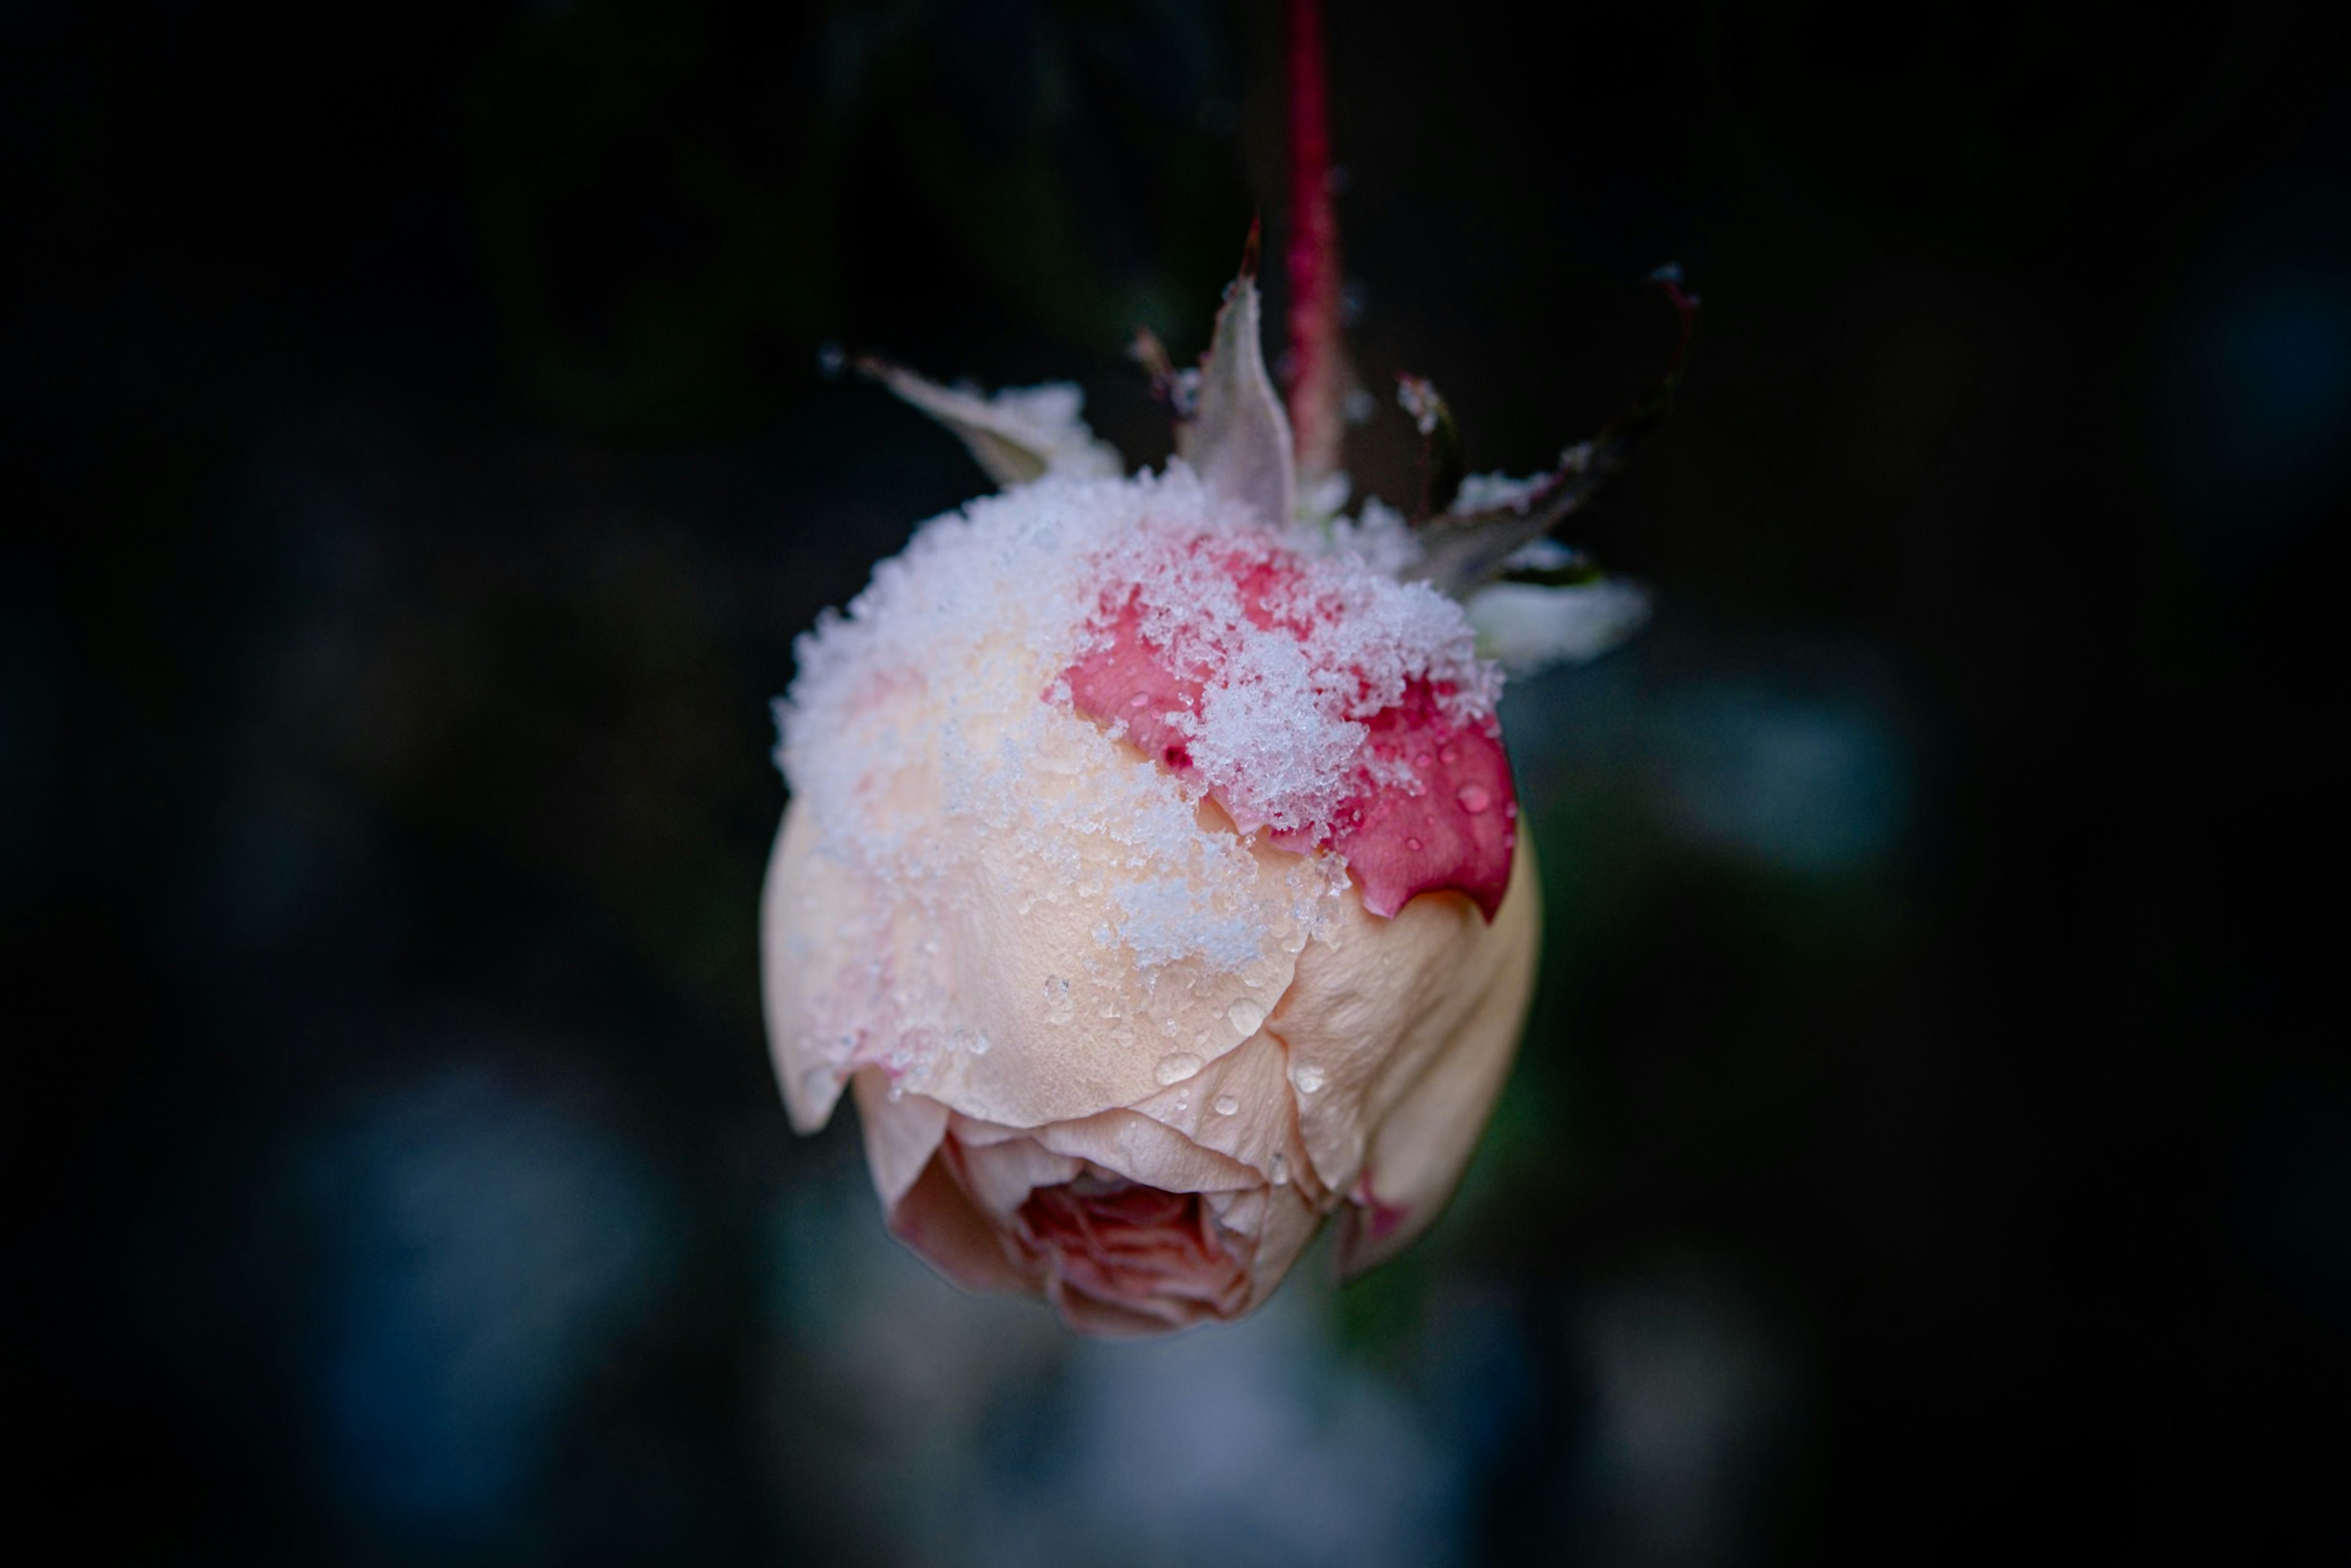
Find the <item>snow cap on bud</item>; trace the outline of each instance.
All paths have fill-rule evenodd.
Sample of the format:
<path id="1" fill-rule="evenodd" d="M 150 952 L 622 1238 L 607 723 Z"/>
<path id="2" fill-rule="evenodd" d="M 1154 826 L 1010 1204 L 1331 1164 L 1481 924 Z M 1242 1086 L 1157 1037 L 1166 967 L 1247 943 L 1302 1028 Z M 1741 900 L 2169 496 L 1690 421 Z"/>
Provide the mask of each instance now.
<path id="1" fill-rule="evenodd" d="M 793 789 L 763 894 L 763 965 L 770 1041 L 794 1124 L 820 1127 L 845 1089 L 858 1101 L 871 1171 L 896 1235 L 958 1282 L 1043 1292 L 1081 1330 L 1143 1333 L 1239 1314 L 1264 1300 L 1326 1217 L 1342 1214 L 1341 1267 L 1375 1263 L 1428 1226 L 1455 1185 L 1507 1071 L 1534 976 L 1537 888 L 1494 711 L 1501 680 L 1458 603 L 1394 569 L 1415 553 L 1393 514 L 1301 524 L 1289 431 L 1260 359 L 1253 278 L 1229 294 L 1176 459 L 1163 475 L 1117 478 L 1078 421 L 1074 391 L 984 400 L 877 366 L 897 391 L 947 422 L 1012 489 L 925 524 L 850 607 L 802 639 L 778 755 Z"/>

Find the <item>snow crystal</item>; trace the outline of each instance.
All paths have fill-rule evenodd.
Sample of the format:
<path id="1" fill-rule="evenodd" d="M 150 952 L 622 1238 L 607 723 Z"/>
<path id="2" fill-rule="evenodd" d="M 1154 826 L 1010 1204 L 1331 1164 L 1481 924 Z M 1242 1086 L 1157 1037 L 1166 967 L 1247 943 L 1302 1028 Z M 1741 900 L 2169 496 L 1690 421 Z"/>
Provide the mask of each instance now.
<path id="1" fill-rule="evenodd" d="M 1519 478 L 1498 473 L 1467 475 L 1447 510 L 1459 515 L 1501 508 L 1522 511 L 1530 500 L 1548 482 L 1548 475 Z"/>
<path id="2" fill-rule="evenodd" d="M 1131 629 L 1180 683 L 1199 685 L 1197 708 L 1150 713 L 1186 738 L 1186 762 L 1240 825 L 1324 840 L 1358 783 L 1372 718 L 1397 706 L 1410 682 L 1425 681 L 1439 693 L 1447 718 L 1462 725 L 1489 717 L 1499 693 L 1499 673 L 1477 654 L 1474 632 L 1459 607 L 1425 583 L 1402 583 L 1366 559 L 1402 527 L 1375 514 L 1315 555 L 1295 549 L 1301 531 L 1148 522 L 1105 546 L 1093 568 L 1108 613 L 1097 613 L 1092 651 L 1101 652 Z"/>
<path id="3" fill-rule="evenodd" d="M 922 1093 L 946 1076 L 987 1072 L 1020 1050 L 1019 1019 L 1128 1018 L 1170 1034 L 1193 1013 L 1224 1019 L 1237 986 L 1281 989 L 1295 955 L 1323 932 L 1349 881 L 1335 854 L 1313 851 L 1377 761 L 1406 691 L 1438 721 L 1490 729 L 1500 682 L 1460 608 L 1424 584 L 1396 581 L 1391 564 L 1412 546 L 1401 518 L 1369 503 L 1360 521 L 1273 529 L 1217 497 L 1181 462 L 1131 479 L 1051 475 L 926 523 L 842 612 L 828 612 L 796 645 L 799 673 L 778 709 L 778 761 L 814 833 L 812 894 L 822 895 L 824 962 L 809 1031 L 836 1071 L 872 1061 Z M 1197 702 L 1087 716 L 1074 682 L 1122 614 Z M 1074 388 L 1016 392 L 1040 424 L 1076 410 Z M 1134 747 L 1124 715 L 1184 750 L 1181 767 Z M 976 1030 L 1009 1045 L 990 1055 L 953 1047 Z M 1264 827 L 1297 854 L 1244 836 Z"/>
<path id="4" fill-rule="evenodd" d="M 1604 580 L 1583 584 L 1552 587 L 1505 582 L 1486 587 L 1471 598 L 1467 608 L 1482 650 L 1515 674 L 1528 674 L 1554 664 L 1588 663 L 1625 642 L 1646 622 L 1651 609 L 1647 592 L 1623 580 Z"/>

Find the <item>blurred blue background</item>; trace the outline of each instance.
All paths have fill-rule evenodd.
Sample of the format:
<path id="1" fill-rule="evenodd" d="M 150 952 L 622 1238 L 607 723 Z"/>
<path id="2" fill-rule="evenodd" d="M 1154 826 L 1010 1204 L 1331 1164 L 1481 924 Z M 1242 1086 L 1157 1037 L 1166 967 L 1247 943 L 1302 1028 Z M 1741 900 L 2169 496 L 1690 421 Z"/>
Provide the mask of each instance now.
<path id="1" fill-rule="evenodd" d="M 1574 539 L 1656 590 L 1657 620 L 1626 652 L 1512 687 L 1506 729 L 1544 857 L 1549 946 L 1526 1051 L 1455 1209 L 1405 1260 L 1341 1291 L 1313 1259 L 1259 1318 L 1146 1347 L 1074 1343 L 1037 1305 L 958 1296 L 884 1238 L 849 1124 L 794 1140 L 770 1082 L 757 1010 L 756 893 L 782 789 L 766 758 L 795 633 L 981 477 L 951 440 L 870 387 L 817 376 L 827 342 L 999 383 L 1074 376 L 1099 429 L 1151 464 L 1168 441 L 1122 344 L 1138 322 L 1195 353 L 1253 211 L 1282 204 L 1277 8 L 1147 0 L 546 1 L 379 8 L 18 5 L 0 24 L 11 233 L 0 566 L 0 866 L 13 987 L 11 1384 L 47 1496 L 75 1495 L 76 1555 L 103 1562 L 1696 1565 L 2191 1551 L 2254 1559 L 2343 1534 L 2338 1417 L 2351 1381 L 2351 1082 L 2333 1008 L 2343 764 L 2325 762 L 2351 438 L 2351 97 L 2315 8 L 2255 0 L 2159 19 L 2134 5 L 1725 0 L 1687 8 L 1337 5 L 1331 25 L 1341 208 L 1365 381 L 1426 373 L 1449 397 L 1476 468 L 1531 472 L 1620 407 L 1663 362 L 1672 321 L 1640 278 L 1676 258 L 1708 303 L 1682 405 Z M 1393 408 L 1357 441 L 1358 487 L 1405 501 L 1418 476 Z"/>

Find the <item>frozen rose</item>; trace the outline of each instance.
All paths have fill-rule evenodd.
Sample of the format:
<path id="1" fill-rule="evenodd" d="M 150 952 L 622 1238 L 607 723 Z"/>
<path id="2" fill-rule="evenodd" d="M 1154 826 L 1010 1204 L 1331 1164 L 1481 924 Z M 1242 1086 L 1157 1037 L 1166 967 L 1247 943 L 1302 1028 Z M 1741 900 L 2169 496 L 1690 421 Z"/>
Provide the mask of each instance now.
<path id="1" fill-rule="evenodd" d="M 1300 501 L 1289 432 L 1259 358 L 1255 284 L 1245 276 L 1230 297 L 1168 469 L 1129 478 L 1079 423 L 1074 389 L 1036 389 L 985 400 L 877 365 L 872 371 L 951 426 L 1008 489 L 925 525 L 851 606 L 802 640 L 778 757 L 792 788 L 763 894 L 767 1020 L 789 1112 L 803 1132 L 823 1126 L 845 1090 L 857 1101 L 871 1172 L 895 1234 L 959 1283 L 1042 1292 L 1081 1330 L 1145 1333 L 1241 1313 L 1266 1299 L 1326 1218 L 1339 1217 L 1338 1263 L 1349 1272 L 1387 1258 L 1431 1224 L 1457 1182 L 1506 1074 L 1532 983 L 1538 923 L 1535 876 L 1494 711 L 1501 683 L 1461 605 L 1411 572 L 1421 550 L 1398 517 L 1369 503 L 1355 520 Z"/>

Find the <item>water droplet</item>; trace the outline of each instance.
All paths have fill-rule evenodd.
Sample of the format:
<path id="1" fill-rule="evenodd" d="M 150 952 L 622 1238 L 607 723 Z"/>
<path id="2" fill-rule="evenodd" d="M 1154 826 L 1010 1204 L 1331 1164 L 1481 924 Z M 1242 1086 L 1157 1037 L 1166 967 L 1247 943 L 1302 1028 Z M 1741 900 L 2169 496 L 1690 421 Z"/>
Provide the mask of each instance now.
<path id="1" fill-rule="evenodd" d="M 803 1091 L 812 1098 L 820 1098 L 831 1091 L 832 1084 L 832 1076 L 830 1069 L 815 1066 L 806 1071 L 802 1077 Z"/>
<path id="2" fill-rule="evenodd" d="M 1457 749 L 1449 745 L 1441 748 L 1439 755 L 1442 761 L 1447 765 L 1455 764 L 1458 759 L 1458 754 Z"/>
<path id="3" fill-rule="evenodd" d="M 1464 785 L 1458 792 L 1457 798 L 1464 810 L 1472 814 L 1483 813 L 1491 805 L 1491 796 L 1488 790 L 1477 784 Z"/>
<path id="4" fill-rule="evenodd" d="M 1130 700 L 1130 707 L 1139 709 L 1146 706 L 1149 702 L 1148 694 L 1144 692 L 1136 692 Z"/>
<path id="5" fill-rule="evenodd" d="M 893 1082 L 887 1090 L 887 1100 L 894 1104 L 903 1101 L 905 1092 L 903 1083 Z"/>
<path id="6" fill-rule="evenodd" d="M 985 1031 L 974 1031 L 969 1045 L 970 1053 L 974 1056 L 985 1056 L 990 1049 L 992 1043 Z"/>
<path id="7" fill-rule="evenodd" d="M 1228 1019 L 1235 1030 L 1245 1037 L 1254 1035 L 1262 1025 L 1267 1015 L 1266 1009 L 1252 998 L 1244 997 L 1234 1001 L 1228 1009 Z"/>
<path id="8" fill-rule="evenodd" d="M 1423 849 L 1423 841 L 1416 837 L 1407 837 L 1405 841 L 1405 846 L 1410 851 L 1417 852 Z"/>
<path id="9" fill-rule="evenodd" d="M 1416 755 L 1414 759 L 1415 766 L 1425 768 L 1430 766 L 1433 759 L 1429 754 L 1425 751 Z"/>
<path id="10" fill-rule="evenodd" d="M 1200 1058 L 1188 1052 L 1175 1052 L 1165 1057 L 1157 1063 L 1155 1072 L 1155 1080 L 1163 1086 L 1173 1085 L 1189 1079 L 1201 1070 L 1203 1063 Z"/>
<path id="11" fill-rule="evenodd" d="M 1281 1186 L 1288 1185 L 1290 1178 L 1288 1159 L 1283 1153 L 1276 1152 L 1270 1160 L 1270 1176 L 1273 1186 Z"/>
<path id="12" fill-rule="evenodd" d="M 1311 1063 L 1299 1065 L 1292 1073 L 1292 1080 L 1300 1092 L 1310 1095 L 1318 1092 L 1327 1080 L 1324 1071 L 1319 1066 Z"/>
<path id="13" fill-rule="evenodd" d="M 1219 1116 L 1229 1116 L 1235 1114 L 1240 1106 L 1237 1097 L 1230 1093 L 1221 1093 L 1213 1101 L 1213 1109 Z"/>

